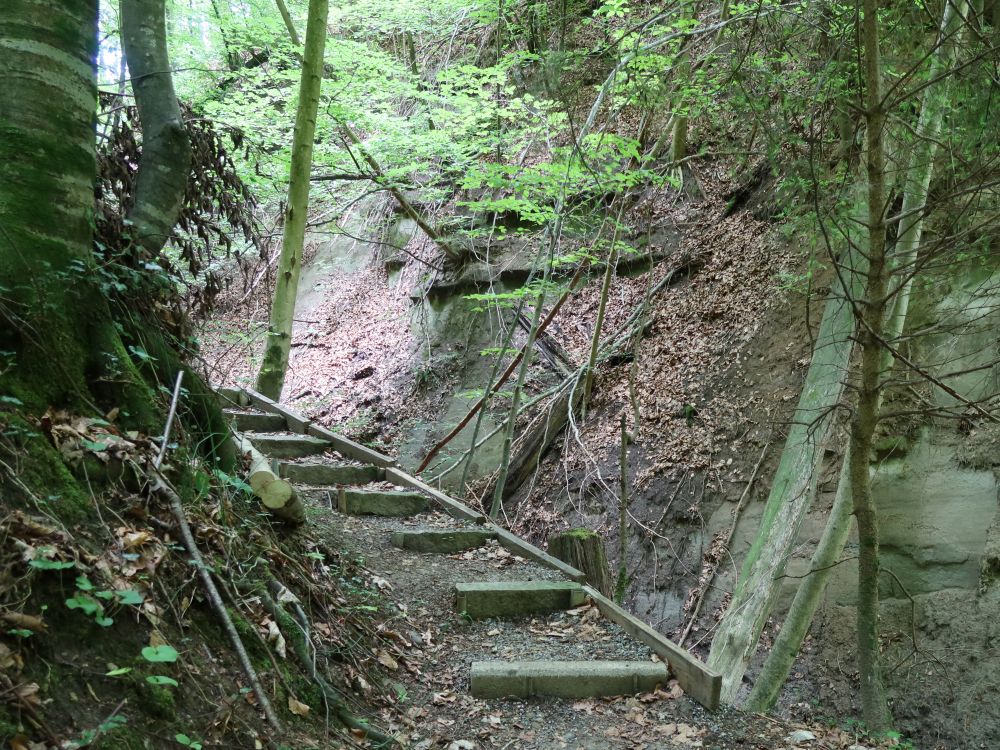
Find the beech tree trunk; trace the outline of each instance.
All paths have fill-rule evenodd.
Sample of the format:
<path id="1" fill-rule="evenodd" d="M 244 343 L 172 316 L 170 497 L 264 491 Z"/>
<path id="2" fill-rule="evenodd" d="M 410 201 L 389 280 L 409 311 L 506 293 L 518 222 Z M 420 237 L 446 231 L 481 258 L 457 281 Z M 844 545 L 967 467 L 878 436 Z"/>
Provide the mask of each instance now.
<path id="1" fill-rule="evenodd" d="M 850 532 L 853 501 L 850 478 L 852 474 L 851 454 L 847 451 L 842 465 L 835 498 L 826 527 L 811 561 L 810 574 L 802 580 L 788 614 L 747 702 L 748 710 L 763 712 L 772 709 L 789 673 L 814 616 L 832 569 L 840 558 Z M 926 89 L 916 130 L 918 139 L 913 148 L 905 177 L 901 229 L 897 240 L 894 267 L 904 274 L 885 333 L 885 339 L 890 342 L 900 338 L 905 328 L 913 280 L 912 269 L 921 240 L 924 213 L 919 210 L 926 203 L 935 154 L 944 114 L 951 102 L 950 79 Z M 969 5 L 961 0 L 956 6 L 946 4 L 942 20 L 939 46 L 932 59 L 929 80 L 933 80 L 954 64 L 961 21 Z M 888 352 L 881 352 L 881 369 L 885 377 L 891 368 L 892 358 Z M 876 414 L 880 409 L 882 395 L 880 391 Z"/>
<path id="2" fill-rule="evenodd" d="M 0 283 L 4 295 L 0 309 L 0 349 L 15 352 L 14 364 L 0 372 L 0 390 L 40 413 L 54 404 L 89 412 L 119 404 L 136 427 L 153 429 L 157 421 L 153 400 L 124 349 L 105 300 L 94 280 L 92 241 L 93 186 L 96 178 L 95 129 L 97 26 L 97 0 L 24 0 L 0 3 L 0 77 L 4 88 L 0 109 Z M 98 379 L 115 385 L 105 399 L 96 397 L 91 386 Z"/>
<path id="3" fill-rule="evenodd" d="M 310 0 L 305 49 L 303 58 L 299 101 L 294 131 L 288 197 L 285 215 L 282 247 L 263 360 L 256 382 L 256 390 L 274 400 L 280 400 L 288 365 L 294 314 L 308 212 L 313 145 L 321 86 L 329 4 L 328 0 Z"/>
<path id="4" fill-rule="evenodd" d="M 131 222 L 136 243 L 151 257 L 155 257 L 169 240 L 183 204 L 191 160 L 190 143 L 173 86 L 166 39 L 165 0 L 121 0 L 121 20 L 122 44 L 129 70 L 142 130 L 142 149 L 134 202 L 127 214 L 127 220 Z"/>

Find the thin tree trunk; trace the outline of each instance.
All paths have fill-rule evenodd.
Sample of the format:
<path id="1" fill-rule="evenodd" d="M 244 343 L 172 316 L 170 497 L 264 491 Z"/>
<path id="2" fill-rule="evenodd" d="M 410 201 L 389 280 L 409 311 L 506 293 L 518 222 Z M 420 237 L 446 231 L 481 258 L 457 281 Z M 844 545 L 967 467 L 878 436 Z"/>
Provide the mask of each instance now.
<path id="1" fill-rule="evenodd" d="M 301 46 L 301 41 L 286 4 L 283 0 L 275 0 L 277 7 L 288 32 L 290 39 L 295 46 Z"/>
<path id="2" fill-rule="evenodd" d="M 623 410 L 620 421 L 620 454 L 619 531 L 619 548 L 618 571 L 614 595 L 616 604 L 622 605 L 628 584 L 627 565 L 627 536 L 628 528 L 627 524 L 629 497 L 628 466 L 628 445 L 629 441 L 626 416 Z"/>
<path id="3" fill-rule="evenodd" d="M 295 306 L 308 211 L 313 145 L 321 86 L 329 4 L 327 0 L 310 0 L 300 87 L 300 97 L 294 130 L 288 199 L 285 217 L 282 248 L 263 361 L 256 383 L 256 390 L 273 399 L 279 401 L 287 371 Z"/>
<path id="4" fill-rule="evenodd" d="M 583 394 L 581 405 L 581 418 L 585 418 L 589 404 L 601 335 L 610 288 L 617 263 L 618 253 L 618 236 L 622 211 L 620 210 L 616 220 L 600 296 L 594 331 L 592 337 L 589 357 L 584 379 Z"/>
<path id="5" fill-rule="evenodd" d="M 748 700 L 747 709 L 764 713 L 772 708 L 789 673 L 811 623 L 832 570 L 840 557 L 850 532 L 853 500 L 850 479 L 852 475 L 851 454 L 847 451 L 841 470 L 834 502 L 823 534 L 811 561 L 810 574 L 802 580 L 786 618 Z M 926 90 L 916 131 L 919 138 L 913 149 L 904 182 L 905 186 L 902 215 L 915 211 L 926 203 L 936 147 L 944 113 L 951 102 L 949 79 Z M 897 238 L 895 268 L 903 273 L 905 280 L 895 296 L 893 311 L 886 328 L 885 339 L 893 342 L 904 333 L 913 280 L 912 269 L 922 233 L 923 212 L 903 219 L 902 230 Z M 959 26 L 968 4 L 960 1 L 957 6 L 946 4 L 941 26 L 941 43 L 932 60 L 929 80 L 933 80 L 954 63 Z M 891 354 L 882 352 L 881 371 L 887 374 L 891 366 Z M 876 414 L 882 405 L 880 392 Z"/>
<path id="6" fill-rule="evenodd" d="M 886 167 L 884 143 L 885 115 L 881 89 L 881 67 L 879 45 L 878 0 L 863 0 L 861 38 L 864 51 L 866 142 L 866 169 L 868 177 L 868 246 L 869 268 L 864 297 L 858 301 L 860 316 L 858 337 L 861 353 L 860 381 L 858 385 L 858 401 L 850 426 L 849 456 L 850 468 L 849 478 L 859 539 L 859 571 L 857 609 L 858 660 L 863 718 L 871 731 L 883 731 L 890 728 L 891 722 L 880 667 L 879 638 L 879 536 L 877 515 L 871 490 L 869 464 L 876 425 L 881 376 L 880 369 L 882 349 L 878 337 L 883 330 L 888 286 L 888 271 L 886 259 Z"/>
<path id="7" fill-rule="evenodd" d="M 510 462 L 513 439 L 516 426 L 518 408 L 521 395 L 530 365 L 534 347 L 534 342 L 541 320 L 541 313 L 545 296 L 545 284 L 548 279 L 548 266 L 542 288 L 537 297 L 532 320 L 532 324 L 525 347 L 512 399 L 509 419 L 505 433 L 499 475 L 494 491 L 490 512 L 491 518 L 496 518 L 500 510 Z"/>
<path id="8" fill-rule="evenodd" d="M 169 239 L 182 207 L 190 169 L 191 153 L 190 144 L 173 85 L 166 40 L 165 0 L 121 0 L 122 45 L 128 64 L 142 128 L 142 149 L 134 202 L 127 214 L 127 220 L 131 223 L 137 244 L 152 257 L 157 255 Z"/>

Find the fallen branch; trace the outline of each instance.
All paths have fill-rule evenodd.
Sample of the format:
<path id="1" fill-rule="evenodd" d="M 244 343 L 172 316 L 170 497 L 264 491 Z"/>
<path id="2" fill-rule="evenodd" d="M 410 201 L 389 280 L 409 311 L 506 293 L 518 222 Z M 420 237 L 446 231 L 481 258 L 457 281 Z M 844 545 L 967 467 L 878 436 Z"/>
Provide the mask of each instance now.
<path id="1" fill-rule="evenodd" d="M 768 442 L 764 447 L 733 513 L 731 525 L 721 547 L 723 551 L 728 551 L 737 527 L 744 504 L 749 495 L 770 444 Z M 708 590 L 712 587 L 721 559 L 721 554 L 705 581 L 698 595 L 688 622 L 677 642 L 679 646 L 683 645 L 697 619 Z"/>
<path id="2" fill-rule="evenodd" d="M 182 541 L 202 581 L 209 602 L 220 620 L 261 708 L 272 727 L 278 732 L 282 732 L 282 726 L 265 692 L 238 633 L 235 628 L 194 539 L 180 497 L 162 474 L 160 470 L 179 397 L 183 372 L 179 372 L 176 382 L 160 452 L 146 473 L 152 493 L 160 495 L 167 501 L 176 520 Z"/>

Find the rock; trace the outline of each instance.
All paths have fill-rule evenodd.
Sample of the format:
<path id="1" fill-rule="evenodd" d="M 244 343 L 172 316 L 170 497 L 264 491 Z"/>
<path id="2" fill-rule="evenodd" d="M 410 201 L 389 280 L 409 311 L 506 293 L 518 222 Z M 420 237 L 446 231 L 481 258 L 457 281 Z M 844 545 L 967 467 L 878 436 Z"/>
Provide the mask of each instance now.
<path id="1" fill-rule="evenodd" d="M 803 730 L 797 730 L 793 732 L 785 738 L 787 742 L 797 744 L 814 741 L 816 738 L 815 734 L 807 730 L 801 729 Z"/>

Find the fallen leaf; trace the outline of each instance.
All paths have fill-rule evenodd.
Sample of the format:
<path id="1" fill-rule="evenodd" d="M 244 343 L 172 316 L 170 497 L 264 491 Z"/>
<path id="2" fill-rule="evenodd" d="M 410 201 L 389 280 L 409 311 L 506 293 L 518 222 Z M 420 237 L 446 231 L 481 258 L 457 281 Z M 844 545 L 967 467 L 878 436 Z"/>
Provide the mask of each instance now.
<path id="1" fill-rule="evenodd" d="M 290 712 L 298 716 L 304 717 L 308 715 L 310 711 L 310 707 L 294 698 L 294 697 L 289 696 L 288 701 L 288 708 Z"/>
<path id="2" fill-rule="evenodd" d="M 399 666 L 397 661 L 385 650 L 378 651 L 377 661 L 390 670 L 397 670 Z"/>

